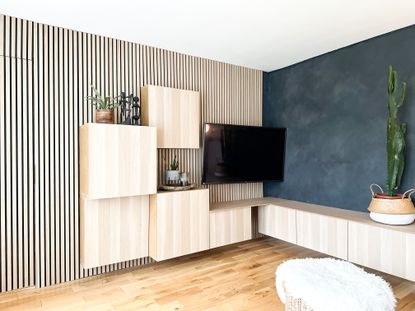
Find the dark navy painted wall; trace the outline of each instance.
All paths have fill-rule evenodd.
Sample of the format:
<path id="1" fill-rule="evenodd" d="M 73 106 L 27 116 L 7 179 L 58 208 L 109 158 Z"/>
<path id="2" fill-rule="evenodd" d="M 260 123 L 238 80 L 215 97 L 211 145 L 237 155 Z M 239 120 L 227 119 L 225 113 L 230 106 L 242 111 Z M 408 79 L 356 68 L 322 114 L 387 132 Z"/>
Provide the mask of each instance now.
<path id="1" fill-rule="evenodd" d="M 415 186 L 415 25 L 383 36 L 379 37 L 279 70 L 264 74 L 264 98 L 263 121 L 264 126 L 287 127 L 287 144 L 284 182 L 265 183 L 264 194 L 279 197 L 349 209 L 365 211 L 370 200 L 369 185 L 374 182 L 384 185 L 386 177 L 386 146 L 387 94 L 387 70 L 389 63 L 397 70 L 400 78 L 408 83 L 406 102 L 400 111 L 401 121 L 408 122 L 406 168 L 401 189 L 406 189 Z"/>

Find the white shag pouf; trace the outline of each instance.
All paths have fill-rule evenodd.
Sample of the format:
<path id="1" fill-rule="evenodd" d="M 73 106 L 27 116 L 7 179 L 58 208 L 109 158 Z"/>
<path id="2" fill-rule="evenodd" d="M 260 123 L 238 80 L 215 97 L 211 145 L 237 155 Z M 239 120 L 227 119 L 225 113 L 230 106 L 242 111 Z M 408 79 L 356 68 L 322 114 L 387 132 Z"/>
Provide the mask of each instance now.
<path id="1" fill-rule="evenodd" d="M 291 302 L 294 299 L 304 302 L 307 307 L 302 310 L 325 311 L 391 311 L 395 310 L 396 300 L 389 284 L 380 277 L 366 272 L 362 269 L 346 261 L 329 258 L 308 258 L 289 260 L 281 264 L 276 271 L 276 287 L 279 298 L 285 305 L 289 294 Z"/>

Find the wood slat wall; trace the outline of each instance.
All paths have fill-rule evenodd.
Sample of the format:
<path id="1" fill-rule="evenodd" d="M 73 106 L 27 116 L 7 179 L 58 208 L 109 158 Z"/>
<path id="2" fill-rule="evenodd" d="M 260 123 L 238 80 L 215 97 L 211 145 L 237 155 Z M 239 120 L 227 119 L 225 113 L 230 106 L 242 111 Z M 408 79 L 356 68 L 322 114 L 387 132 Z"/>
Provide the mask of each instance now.
<path id="1" fill-rule="evenodd" d="M 138 94 L 141 86 L 150 84 L 201 91 L 202 121 L 251 125 L 262 125 L 262 71 L 254 70 L 123 41 L 0 15 L 0 259 L 0 292 L 35 285 L 41 287 L 124 268 L 148 263 L 152 259 L 144 258 L 88 270 L 81 269 L 79 258 L 79 203 L 78 138 L 80 125 L 94 121 L 94 109 L 83 100 L 90 93 L 89 84 L 93 84 L 102 92 L 109 95 L 117 95 L 122 91 Z M 159 166 L 159 181 L 163 179 L 164 159 L 168 161 L 176 154 L 181 164 L 181 169 L 190 172 L 191 181 L 201 183 L 201 150 L 160 150 L 158 154 Z M 211 202 L 262 196 L 262 183 L 251 184 L 217 185 L 210 187 Z"/>

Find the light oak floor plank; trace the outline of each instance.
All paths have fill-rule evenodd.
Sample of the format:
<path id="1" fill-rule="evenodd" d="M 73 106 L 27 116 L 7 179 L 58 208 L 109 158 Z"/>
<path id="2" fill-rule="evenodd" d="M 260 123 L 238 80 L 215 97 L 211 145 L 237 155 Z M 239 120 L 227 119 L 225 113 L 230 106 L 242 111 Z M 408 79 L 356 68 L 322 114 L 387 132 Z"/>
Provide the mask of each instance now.
<path id="1" fill-rule="evenodd" d="M 285 310 L 276 295 L 274 274 L 277 266 L 287 259 L 303 257 L 321 257 L 325 255 L 292 244 L 269 238 L 261 238 L 196 254 L 149 265 L 110 273 L 40 289 L 31 288 L 0 294 L 0 310 L 32 310 L 36 311 L 53 310 L 117 310 L 225 310 Z M 400 278 L 369 270 L 383 277 L 391 284 L 398 301 L 398 310 L 406 311 L 415 310 L 415 283 Z"/>

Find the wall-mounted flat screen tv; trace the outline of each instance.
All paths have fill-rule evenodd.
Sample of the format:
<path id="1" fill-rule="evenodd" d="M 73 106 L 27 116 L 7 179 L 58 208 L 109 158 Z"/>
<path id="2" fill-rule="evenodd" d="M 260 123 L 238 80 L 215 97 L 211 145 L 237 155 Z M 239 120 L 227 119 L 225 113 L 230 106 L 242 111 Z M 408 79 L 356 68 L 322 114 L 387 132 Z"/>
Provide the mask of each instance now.
<path id="1" fill-rule="evenodd" d="M 284 173 L 284 164 L 286 133 L 286 128 L 267 128 L 263 127 L 231 125 L 207 123 L 204 127 L 203 175 L 201 180 L 204 184 L 227 183 L 257 182 L 266 181 L 282 181 Z"/>

